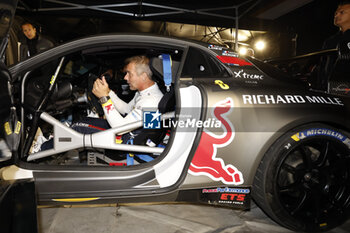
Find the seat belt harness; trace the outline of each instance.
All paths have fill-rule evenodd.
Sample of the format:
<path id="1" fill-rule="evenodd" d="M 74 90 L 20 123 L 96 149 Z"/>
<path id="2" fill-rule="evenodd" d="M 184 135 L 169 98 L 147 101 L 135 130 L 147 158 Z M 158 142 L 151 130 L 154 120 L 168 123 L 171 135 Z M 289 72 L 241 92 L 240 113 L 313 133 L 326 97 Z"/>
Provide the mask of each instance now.
<path id="1" fill-rule="evenodd" d="M 163 77 L 167 92 L 169 93 L 172 80 L 171 60 L 171 58 L 169 54 L 162 54 L 163 68 Z"/>

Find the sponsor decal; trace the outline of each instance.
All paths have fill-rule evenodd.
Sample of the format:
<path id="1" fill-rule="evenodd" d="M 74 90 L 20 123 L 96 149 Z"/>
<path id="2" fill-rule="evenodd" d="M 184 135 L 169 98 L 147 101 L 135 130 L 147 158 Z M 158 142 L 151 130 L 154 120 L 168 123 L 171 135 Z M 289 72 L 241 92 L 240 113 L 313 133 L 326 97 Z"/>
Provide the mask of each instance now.
<path id="1" fill-rule="evenodd" d="M 211 44 L 207 47 L 210 49 L 216 50 L 220 50 L 220 52 L 223 48 L 223 47 L 216 45 L 211 45 Z"/>
<path id="2" fill-rule="evenodd" d="M 103 106 L 107 112 L 107 114 L 109 114 L 111 110 L 112 111 L 114 108 L 113 104 L 109 104 L 104 106 Z"/>
<path id="3" fill-rule="evenodd" d="M 225 203 L 230 202 L 231 200 L 231 202 L 235 201 L 235 204 L 243 204 L 244 200 L 245 200 L 246 194 L 242 194 L 228 193 L 225 193 L 221 194 L 219 202 L 220 204 L 220 201 L 225 201 Z"/>
<path id="4" fill-rule="evenodd" d="M 350 149 L 350 139 L 346 136 L 340 133 L 333 130 L 322 128 L 311 128 L 313 129 L 308 129 L 297 133 L 291 136 L 291 138 L 295 141 L 299 141 L 308 137 L 313 136 L 318 136 L 320 135 L 325 136 L 329 136 L 334 138 L 342 142 L 348 146 Z"/>
<path id="5" fill-rule="evenodd" d="M 120 144 L 122 144 L 123 140 L 122 139 L 122 135 L 118 135 L 117 134 L 115 143 Z"/>
<path id="6" fill-rule="evenodd" d="M 250 209 L 251 192 L 250 187 L 231 188 L 227 187 L 223 188 L 213 187 L 212 188 L 200 189 L 194 189 L 180 190 L 177 201 L 197 202 L 222 206 L 226 206 L 232 208 L 246 209 Z M 217 193 L 213 190 L 218 191 Z"/>
<path id="7" fill-rule="evenodd" d="M 143 127 L 146 129 L 160 129 L 161 127 L 161 112 L 160 114 L 158 110 L 156 111 L 144 111 L 143 114 Z"/>
<path id="8" fill-rule="evenodd" d="M 229 85 L 225 84 L 222 80 L 215 80 L 215 84 L 220 86 L 222 89 L 226 90 L 230 88 Z"/>
<path id="9" fill-rule="evenodd" d="M 19 134 L 20 132 L 21 126 L 21 122 L 17 121 L 16 127 L 15 130 L 15 134 Z"/>
<path id="10" fill-rule="evenodd" d="M 4 124 L 4 128 L 5 132 L 7 135 L 11 135 L 13 133 L 10 126 L 9 122 L 5 122 Z M 17 121 L 15 127 L 14 132 L 15 134 L 19 134 L 20 132 L 21 126 L 21 122 Z"/>
<path id="11" fill-rule="evenodd" d="M 249 66 L 253 65 L 251 63 L 246 61 L 243 59 L 233 56 L 231 57 L 232 56 L 217 56 L 218 59 L 222 62 L 229 65 L 240 66 Z"/>
<path id="12" fill-rule="evenodd" d="M 250 193 L 250 189 L 236 188 L 232 188 L 227 187 L 223 188 L 218 188 L 206 189 L 202 189 L 202 193 L 224 193 L 222 192 L 229 193 Z"/>
<path id="13" fill-rule="evenodd" d="M 223 56 L 225 56 L 238 57 L 238 54 L 235 52 L 230 51 L 226 50 L 225 49 L 222 53 Z"/>
<path id="14" fill-rule="evenodd" d="M 236 78 L 240 78 L 254 80 L 258 80 L 256 81 L 262 80 L 264 79 L 263 75 L 257 74 L 251 74 L 246 72 L 242 69 L 243 70 L 236 71 L 238 72 L 234 71 L 234 77 Z"/>
<path id="15" fill-rule="evenodd" d="M 72 123 L 72 127 L 85 127 L 97 129 L 103 131 L 101 130 L 105 130 L 107 129 L 96 126 L 81 122 L 77 122 L 73 124 Z"/>
<path id="16" fill-rule="evenodd" d="M 119 162 L 111 162 L 110 161 L 109 166 L 127 166 L 127 163 Z"/>
<path id="17" fill-rule="evenodd" d="M 7 122 L 4 124 L 4 128 L 7 135 L 13 134 L 12 133 L 12 131 L 10 127 L 9 122 Z"/>
<path id="18" fill-rule="evenodd" d="M 90 125 L 86 123 L 80 122 L 76 122 L 78 123 L 75 123 L 71 126 L 74 127 L 72 126 L 76 127 L 74 126 L 81 127 L 89 127 Z"/>
<path id="19" fill-rule="evenodd" d="M 350 89 L 346 84 L 342 84 L 336 87 L 332 87 L 331 90 L 332 91 L 337 93 L 341 92 L 339 93 L 348 94 L 349 94 L 350 90 Z"/>
<path id="20" fill-rule="evenodd" d="M 58 76 L 52 75 L 50 82 L 50 86 L 51 84 L 52 86 L 55 81 L 57 77 Z"/>
<path id="21" fill-rule="evenodd" d="M 222 135 L 218 135 L 208 132 L 204 130 L 202 134 L 198 147 L 192 160 L 189 169 L 189 173 L 196 176 L 204 175 L 216 181 L 220 181 L 226 184 L 232 184 L 236 185 L 241 184 L 244 182 L 242 174 L 238 169 L 231 164 L 226 164 L 222 159 L 217 157 L 217 148 L 225 147 L 231 143 L 233 139 L 235 134 L 233 125 L 226 117 L 232 110 L 234 106 L 233 100 L 230 98 L 226 98 L 226 99 L 215 104 L 213 111 L 214 116 L 222 123 L 224 128 L 224 132 Z"/>
<path id="22" fill-rule="evenodd" d="M 202 189 L 202 193 L 200 194 L 201 200 L 201 201 L 206 202 L 210 204 L 214 204 L 233 207 L 238 208 L 245 209 L 250 208 L 250 198 L 251 200 L 250 192 L 251 194 L 250 188 L 231 188 L 225 187 L 227 188 L 214 188 Z"/>
<path id="23" fill-rule="evenodd" d="M 343 93 L 348 94 L 350 90 L 350 88 L 344 88 L 339 87 L 335 88 L 332 88 L 333 91 L 340 92 L 345 92 Z"/>
<path id="24" fill-rule="evenodd" d="M 336 97 L 315 96 L 311 96 L 305 95 L 307 96 L 295 95 L 242 95 L 243 104 L 257 104 L 261 105 L 270 104 L 304 104 L 308 103 L 315 104 L 320 104 L 337 105 L 342 106 L 344 105 L 340 99 Z"/>

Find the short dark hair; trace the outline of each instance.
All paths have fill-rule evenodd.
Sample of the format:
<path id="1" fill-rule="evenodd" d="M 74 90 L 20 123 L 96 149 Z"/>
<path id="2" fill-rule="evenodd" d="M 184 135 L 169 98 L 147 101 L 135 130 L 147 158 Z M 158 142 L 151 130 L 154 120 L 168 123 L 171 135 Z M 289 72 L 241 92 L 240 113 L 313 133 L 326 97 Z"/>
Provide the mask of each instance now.
<path id="1" fill-rule="evenodd" d="M 347 5 L 350 4 L 350 0 L 342 0 L 344 1 L 340 1 L 338 5 L 339 6 Z"/>
<path id="2" fill-rule="evenodd" d="M 32 25 L 33 28 L 36 28 L 34 24 L 28 21 L 24 21 L 21 25 L 21 27 L 24 25 Z"/>

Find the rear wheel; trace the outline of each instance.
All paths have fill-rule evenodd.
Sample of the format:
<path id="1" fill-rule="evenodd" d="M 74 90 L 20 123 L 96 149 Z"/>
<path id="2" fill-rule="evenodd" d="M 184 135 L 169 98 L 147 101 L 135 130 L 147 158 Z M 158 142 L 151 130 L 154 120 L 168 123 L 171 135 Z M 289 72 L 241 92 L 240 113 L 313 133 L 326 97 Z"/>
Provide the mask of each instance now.
<path id="1" fill-rule="evenodd" d="M 297 129 L 287 133 L 274 143 L 265 155 L 260 164 L 255 176 L 252 193 L 254 198 L 257 203 L 270 217 L 283 226 L 296 231 L 306 231 L 311 232 L 328 230 L 341 224 L 348 219 L 350 211 L 350 143 L 349 134 L 334 128 L 321 124 L 312 124 Z"/>

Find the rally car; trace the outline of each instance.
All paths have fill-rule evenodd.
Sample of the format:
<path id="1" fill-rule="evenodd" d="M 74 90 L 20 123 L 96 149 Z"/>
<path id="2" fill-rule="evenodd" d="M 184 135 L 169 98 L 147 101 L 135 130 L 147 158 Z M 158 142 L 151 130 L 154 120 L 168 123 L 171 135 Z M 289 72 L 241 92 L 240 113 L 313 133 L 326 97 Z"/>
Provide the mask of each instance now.
<path id="1" fill-rule="evenodd" d="M 86 204 L 138 202 L 196 202 L 236 208 L 249 209 L 252 199 L 269 216 L 280 225 L 295 231 L 326 231 L 343 223 L 348 219 L 350 206 L 350 102 L 348 98 L 310 90 L 304 83 L 285 75 L 279 69 L 251 57 L 241 57 L 227 47 L 149 35 L 112 34 L 92 36 L 66 43 L 32 57 L 9 68 L 1 64 L 0 82 L 1 108 L 1 185 L 15 181 L 33 182 L 35 186 L 35 196 L 38 204 Z M 108 83 L 123 100 L 128 101 L 135 95 L 123 80 L 123 63 L 126 58 L 140 54 L 148 56 L 154 79 L 162 89 L 164 95 L 157 109 L 143 109 L 143 120 L 124 126 L 101 131 L 93 134 L 80 134 L 69 127 L 84 117 L 103 117 L 100 106 L 91 91 L 93 81 L 108 70 L 112 70 Z M 54 141 L 54 147 L 46 150 L 35 149 L 45 139 Z M 127 143 L 122 135 L 129 135 Z"/>

